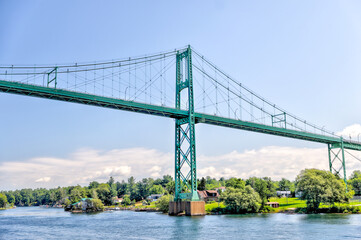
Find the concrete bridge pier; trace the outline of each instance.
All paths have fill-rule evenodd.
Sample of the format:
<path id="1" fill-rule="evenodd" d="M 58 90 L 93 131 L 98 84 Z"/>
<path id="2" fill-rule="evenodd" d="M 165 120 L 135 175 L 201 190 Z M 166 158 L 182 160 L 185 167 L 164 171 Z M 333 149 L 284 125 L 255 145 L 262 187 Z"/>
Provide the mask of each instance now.
<path id="1" fill-rule="evenodd" d="M 203 201 L 174 201 L 169 203 L 169 215 L 171 215 L 176 216 L 185 214 L 187 216 L 202 216 L 206 214 L 205 209 L 205 202 Z"/>

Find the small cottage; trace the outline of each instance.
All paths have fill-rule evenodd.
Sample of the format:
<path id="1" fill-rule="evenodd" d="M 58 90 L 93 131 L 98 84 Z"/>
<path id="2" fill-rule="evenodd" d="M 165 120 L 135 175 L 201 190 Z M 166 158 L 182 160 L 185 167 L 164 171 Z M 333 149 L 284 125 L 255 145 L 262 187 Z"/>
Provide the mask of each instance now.
<path id="1" fill-rule="evenodd" d="M 82 211 L 86 211 L 87 207 L 88 209 L 88 204 L 87 200 L 91 200 L 94 198 L 82 198 L 81 200 L 77 202 L 72 204 L 73 208 L 81 209 Z"/>

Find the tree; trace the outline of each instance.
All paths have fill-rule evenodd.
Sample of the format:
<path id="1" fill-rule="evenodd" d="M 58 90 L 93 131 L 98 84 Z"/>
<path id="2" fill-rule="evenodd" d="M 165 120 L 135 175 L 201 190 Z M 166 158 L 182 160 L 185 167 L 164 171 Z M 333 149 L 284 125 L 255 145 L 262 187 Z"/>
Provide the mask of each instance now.
<path id="1" fill-rule="evenodd" d="M 65 208 L 69 208 L 71 204 L 71 201 L 69 199 L 65 199 L 64 202 Z"/>
<path id="2" fill-rule="evenodd" d="M 350 175 L 350 179 L 354 179 L 359 178 L 361 177 L 361 171 L 359 170 L 354 170 L 351 176 Z"/>
<path id="3" fill-rule="evenodd" d="M 98 188 L 99 184 L 97 181 L 92 181 L 91 183 L 90 181 L 89 188 L 89 189 L 93 189 Z"/>
<path id="4" fill-rule="evenodd" d="M 136 201 L 140 201 L 144 198 L 142 196 L 136 187 L 132 189 L 134 190 L 130 192 L 130 198 L 133 202 L 133 200 Z"/>
<path id="5" fill-rule="evenodd" d="M 352 174 L 349 181 L 348 182 L 351 187 L 352 185 L 353 190 L 355 191 L 355 195 L 361 195 L 361 171 L 357 170 L 355 170 Z"/>
<path id="6" fill-rule="evenodd" d="M 150 188 L 149 193 L 150 194 L 163 194 L 164 192 L 164 190 L 162 186 L 160 185 L 154 185 Z"/>
<path id="7" fill-rule="evenodd" d="M 13 193 L 9 191 L 10 192 L 5 192 L 5 194 L 7 198 L 8 203 L 13 204 L 15 204 L 15 197 Z"/>
<path id="8" fill-rule="evenodd" d="M 164 213 L 167 213 L 169 211 L 169 207 L 170 195 L 165 195 L 158 199 L 158 200 L 155 204 L 158 209 Z"/>
<path id="9" fill-rule="evenodd" d="M 114 183 L 115 182 L 113 177 L 111 176 L 107 183 L 108 183 L 108 184 L 110 187 L 111 189 Z"/>
<path id="10" fill-rule="evenodd" d="M 150 194 L 150 189 L 154 181 L 153 179 L 149 178 L 150 179 L 144 178 L 143 177 L 142 181 L 137 183 L 137 194 L 139 195 L 140 199 L 136 201 L 138 201 L 144 199 Z"/>
<path id="11" fill-rule="evenodd" d="M 120 197 L 126 194 L 127 192 L 128 186 L 127 186 L 128 184 L 123 180 L 120 184 L 119 182 L 119 186 L 117 186 L 118 191 L 117 193 L 118 197 Z"/>
<path id="12" fill-rule="evenodd" d="M 169 175 L 164 175 L 162 181 L 161 180 L 161 184 L 163 187 L 167 187 L 166 186 L 169 182 L 173 181 L 173 178 Z"/>
<path id="13" fill-rule="evenodd" d="M 70 203 L 75 203 L 81 200 L 81 199 L 86 197 L 87 195 L 85 189 L 79 186 L 78 186 L 74 188 L 73 188 L 70 193 L 69 198 L 69 200 L 72 202 Z"/>
<path id="14" fill-rule="evenodd" d="M 289 191 L 294 192 L 295 188 L 294 189 L 294 185 L 290 180 L 283 178 L 278 182 L 278 190 L 283 191 Z"/>
<path id="15" fill-rule="evenodd" d="M 15 205 L 20 206 L 22 204 L 21 199 L 22 201 L 22 197 L 19 190 L 17 190 L 14 192 L 15 200 Z"/>
<path id="16" fill-rule="evenodd" d="M 132 175 L 129 179 L 128 177 L 128 193 L 129 193 L 133 192 L 136 186 L 135 185 L 135 179 Z"/>
<path id="17" fill-rule="evenodd" d="M 97 194 L 99 199 L 103 202 L 104 205 L 108 206 L 112 204 L 112 198 L 116 196 L 116 192 L 113 188 L 109 188 L 111 187 L 106 183 L 102 183 L 104 184 L 100 184 L 96 191 Z"/>
<path id="18" fill-rule="evenodd" d="M 259 195 L 261 199 L 261 208 L 263 208 L 267 202 L 270 197 L 275 196 L 276 196 L 276 186 L 274 182 L 269 178 L 268 177 L 262 178 L 252 177 L 248 179 L 247 178 L 246 185 L 250 185 Z"/>
<path id="19" fill-rule="evenodd" d="M 228 187 L 226 191 L 221 194 L 220 200 L 225 202 L 226 208 L 230 213 L 245 213 L 258 212 L 260 207 L 260 200 L 261 202 L 259 195 L 252 187 L 248 186 L 247 185 L 244 189 L 238 188 Z"/>
<path id="20" fill-rule="evenodd" d="M 172 182 L 168 182 L 166 186 L 166 190 L 168 193 L 169 194 L 174 194 L 175 192 L 175 181 L 170 181 Z"/>
<path id="21" fill-rule="evenodd" d="M 198 185 L 198 190 L 202 191 L 205 190 L 206 190 L 206 180 L 203 176 L 202 179 L 201 179 L 199 184 Z"/>
<path id="22" fill-rule="evenodd" d="M 88 194 L 87 194 L 89 198 L 98 199 L 98 195 L 96 189 L 88 189 Z"/>
<path id="23" fill-rule="evenodd" d="M 0 208 L 5 208 L 8 202 L 7 203 L 7 198 L 5 194 L 0 193 Z"/>
<path id="24" fill-rule="evenodd" d="M 321 202 L 326 203 L 324 204 L 334 205 L 335 202 L 344 202 L 349 200 L 353 194 L 353 190 L 346 194 L 346 185 L 340 178 L 335 176 L 331 172 L 322 170 L 314 169 L 305 169 L 300 172 L 296 179 L 296 184 L 297 188 L 296 191 L 301 193 L 301 199 L 306 200 L 307 208 L 309 212 L 313 212 L 317 211 Z"/>
<path id="25" fill-rule="evenodd" d="M 245 185 L 245 182 L 240 178 L 231 178 L 225 181 L 227 182 L 225 183 L 226 187 L 230 187 L 238 189 L 244 189 Z"/>
<path id="26" fill-rule="evenodd" d="M 62 188 L 58 187 L 58 189 L 56 191 L 56 201 L 60 202 L 61 203 L 63 202 L 66 196 L 65 190 Z"/>
<path id="27" fill-rule="evenodd" d="M 104 206 L 100 199 L 87 199 L 87 203 L 89 204 L 91 209 L 93 210 L 91 211 L 102 211 L 104 210 Z"/>
<path id="28" fill-rule="evenodd" d="M 21 191 L 20 189 L 21 200 L 20 200 L 22 204 L 22 205 L 26 206 L 30 206 L 32 202 L 35 202 L 33 201 L 32 190 L 30 189 L 22 189 Z"/>
<path id="29" fill-rule="evenodd" d="M 131 201 L 128 195 L 125 195 L 123 198 L 122 203 L 123 205 L 128 206 L 131 204 Z"/>

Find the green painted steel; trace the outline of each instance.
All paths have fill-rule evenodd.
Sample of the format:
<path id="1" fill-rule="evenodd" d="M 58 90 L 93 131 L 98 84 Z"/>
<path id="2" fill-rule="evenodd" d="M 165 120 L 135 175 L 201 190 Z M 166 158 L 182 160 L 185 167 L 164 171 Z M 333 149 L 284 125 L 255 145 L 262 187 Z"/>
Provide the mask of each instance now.
<path id="1" fill-rule="evenodd" d="M 187 111 L 174 109 L 161 106 L 147 104 L 131 101 L 127 101 L 119 99 L 111 98 L 77 92 L 67 91 L 68 90 L 50 88 L 39 86 L 14 82 L 4 81 L 0 80 L 0 90 L 1 92 L 17 94 L 23 95 L 43 98 L 68 102 L 71 102 L 102 107 L 135 112 L 153 115 L 174 118 L 183 118 L 187 116 Z"/>
<path id="2" fill-rule="evenodd" d="M 188 106 L 188 116 L 180 119 L 176 119 L 175 126 L 175 201 L 179 201 L 182 199 L 188 199 L 192 201 L 198 201 L 196 169 L 196 158 L 195 135 L 195 124 L 196 122 L 194 109 L 193 83 L 191 49 L 189 45 L 186 51 L 178 52 L 176 56 L 176 99 L 175 106 L 177 110 L 181 110 L 181 92 L 184 90 L 188 90 L 187 98 Z M 185 174 L 182 169 L 188 168 Z M 186 192 L 181 192 L 186 188 Z"/>
<path id="3" fill-rule="evenodd" d="M 96 106 L 115 109 L 135 112 L 178 119 L 189 117 L 188 111 L 160 106 L 106 97 L 58 89 L 50 88 L 28 84 L 0 80 L 0 92 L 10 93 L 43 98 L 77 103 Z M 345 149 L 361 151 L 361 143 L 356 142 L 349 140 L 341 140 L 341 138 L 328 136 L 312 133 L 276 127 L 239 120 L 225 118 L 217 116 L 194 112 L 195 123 L 201 123 L 256 132 L 297 139 L 321 143 L 330 144 L 332 148 L 340 147 L 342 141 Z"/>
<path id="4" fill-rule="evenodd" d="M 348 190 L 347 185 L 347 181 L 346 170 L 345 161 L 344 146 L 343 141 L 342 141 L 341 142 L 342 158 L 342 165 L 343 171 L 344 181 L 346 185 L 346 191 Z M 342 140 L 342 137 L 341 139 Z"/>
<path id="5" fill-rule="evenodd" d="M 330 172 L 338 175 L 339 177 L 341 169 L 343 170 L 343 179 L 346 185 L 346 192 L 348 188 L 347 183 L 346 169 L 345 160 L 344 148 L 345 149 L 344 139 L 341 136 L 341 141 L 340 143 L 332 144 L 328 144 L 328 148 L 329 164 Z M 337 159 L 339 162 L 338 164 L 341 165 L 339 168 L 337 168 L 337 163 L 336 165 L 335 162 Z M 337 150 L 335 153 L 334 149 L 338 149 Z M 341 152 L 341 156 L 339 156 L 340 154 Z"/>
<path id="6" fill-rule="evenodd" d="M 330 144 L 327 144 L 328 148 L 328 152 L 329 162 L 329 169 L 332 174 L 332 167 L 331 152 L 331 148 Z"/>
<path id="7" fill-rule="evenodd" d="M 54 82 L 54 88 L 58 87 L 57 86 L 57 77 L 58 67 L 55 67 L 53 70 L 48 73 L 47 74 L 47 87 L 49 87 L 49 84 L 52 82 Z M 54 77 L 53 78 L 49 77 L 53 74 L 54 74 Z"/>

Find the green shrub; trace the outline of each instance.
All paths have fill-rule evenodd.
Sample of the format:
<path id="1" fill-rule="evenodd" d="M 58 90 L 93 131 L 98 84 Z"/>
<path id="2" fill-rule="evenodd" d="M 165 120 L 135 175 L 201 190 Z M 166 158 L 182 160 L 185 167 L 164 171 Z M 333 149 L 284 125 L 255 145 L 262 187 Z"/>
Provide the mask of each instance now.
<path id="1" fill-rule="evenodd" d="M 88 205 L 90 202 L 91 209 L 94 211 L 103 211 L 104 209 L 104 205 L 100 199 L 91 199 L 89 202 L 87 199 Z"/>
<path id="2" fill-rule="evenodd" d="M 275 212 L 275 209 L 269 206 L 265 205 L 261 210 L 260 212 L 264 213 Z"/>
<path id="3" fill-rule="evenodd" d="M 260 207 L 260 203 L 261 201 L 258 193 L 250 186 L 247 186 L 243 189 L 236 189 L 231 187 L 227 188 L 227 190 L 221 194 L 221 201 L 224 201 L 225 204 L 228 212 L 231 213 L 254 213 L 259 211 Z"/>
<path id="4" fill-rule="evenodd" d="M 5 194 L 0 193 L 0 208 L 5 208 L 7 204 L 7 198 Z"/>
<path id="5" fill-rule="evenodd" d="M 169 207 L 170 195 L 165 195 L 161 197 L 160 197 L 155 204 L 158 209 L 164 213 L 167 213 L 169 211 Z"/>
<path id="6" fill-rule="evenodd" d="M 327 208 L 320 208 L 316 211 L 309 212 L 311 211 L 307 208 L 300 208 L 296 209 L 296 212 L 299 213 L 361 213 L 361 206 L 344 205 L 338 206 L 334 205 L 334 206 Z"/>

